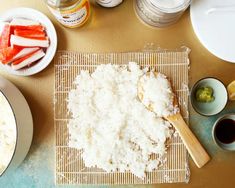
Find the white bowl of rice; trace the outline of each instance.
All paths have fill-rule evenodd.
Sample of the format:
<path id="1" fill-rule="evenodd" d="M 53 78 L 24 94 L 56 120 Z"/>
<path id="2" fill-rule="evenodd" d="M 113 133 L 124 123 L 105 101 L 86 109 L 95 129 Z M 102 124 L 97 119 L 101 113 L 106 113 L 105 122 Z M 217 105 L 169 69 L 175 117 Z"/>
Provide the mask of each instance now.
<path id="1" fill-rule="evenodd" d="M 27 102 L 24 97 L 18 89 L 10 82 L 4 78 L 0 77 L 0 178 L 4 175 L 17 168 L 24 159 L 30 147 L 32 139 L 33 133 L 33 122 L 31 112 Z"/>

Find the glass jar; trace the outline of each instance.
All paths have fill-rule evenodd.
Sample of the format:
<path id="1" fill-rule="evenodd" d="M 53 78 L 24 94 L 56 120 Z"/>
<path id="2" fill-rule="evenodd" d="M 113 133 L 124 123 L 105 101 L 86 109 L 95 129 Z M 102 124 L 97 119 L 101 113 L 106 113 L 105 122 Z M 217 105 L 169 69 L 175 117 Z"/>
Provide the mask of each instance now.
<path id="1" fill-rule="evenodd" d="M 90 15 L 90 5 L 89 0 L 45 0 L 47 5 L 49 9 L 55 17 L 60 23 L 66 27 L 73 28 L 79 27 L 83 25 L 88 19 Z"/>
<path id="2" fill-rule="evenodd" d="M 173 24 L 178 21 L 181 16 L 191 3 L 191 0 L 135 0 L 135 10 L 138 17 L 143 21 L 149 25 L 156 27 L 166 27 Z"/>

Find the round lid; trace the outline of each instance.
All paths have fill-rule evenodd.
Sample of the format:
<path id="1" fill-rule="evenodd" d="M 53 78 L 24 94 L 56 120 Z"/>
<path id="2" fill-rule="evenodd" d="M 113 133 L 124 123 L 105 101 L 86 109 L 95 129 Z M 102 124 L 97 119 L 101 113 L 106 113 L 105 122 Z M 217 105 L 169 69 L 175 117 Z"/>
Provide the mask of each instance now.
<path id="1" fill-rule="evenodd" d="M 120 2 L 121 4 L 123 0 L 96 0 L 96 2 L 102 6 L 107 7 L 111 7 L 109 8 L 114 7 L 120 4 Z"/>
<path id="2" fill-rule="evenodd" d="M 191 0 L 149 0 L 151 3 L 152 4 L 156 7 L 160 9 L 164 10 L 168 12 L 175 12 L 183 10 L 190 4 Z"/>
<path id="3" fill-rule="evenodd" d="M 190 12 L 192 24 L 194 29 L 195 33 L 200 41 L 211 53 L 220 58 L 226 61 L 235 63 L 235 8 L 235 4 L 234 0 L 228 0 L 224 1 L 218 0 L 205 0 L 203 1 L 193 1 Z"/>

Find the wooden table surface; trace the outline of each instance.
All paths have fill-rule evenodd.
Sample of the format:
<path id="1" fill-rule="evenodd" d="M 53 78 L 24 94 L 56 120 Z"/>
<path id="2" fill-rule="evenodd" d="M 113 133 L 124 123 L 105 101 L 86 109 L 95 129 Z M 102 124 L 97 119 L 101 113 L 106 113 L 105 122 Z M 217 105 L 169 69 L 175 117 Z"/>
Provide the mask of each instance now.
<path id="1" fill-rule="evenodd" d="M 155 29 L 147 26 L 140 22 L 136 16 L 133 7 L 133 0 L 126 0 L 118 7 L 111 9 L 103 8 L 92 3 L 92 14 L 88 23 L 81 28 L 75 29 L 71 29 L 65 28 L 58 23 L 51 14 L 42 0 L 0 0 L 0 14 L 9 9 L 15 7 L 30 7 L 38 10 L 44 13 L 51 19 L 55 26 L 58 36 L 58 50 L 73 50 L 81 52 L 117 52 L 141 50 L 147 45 L 152 43 L 160 48 L 175 49 L 185 45 L 191 49 L 190 58 L 190 86 L 199 79 L 205 77 L 210 76 L 218 78 L 226 85 L 233 80 L 235 80 L 235 64 L 228 63 L 215 57 L 204 48 L 199 41 L 194 33 L 190 20 L 189 11 L 184 14 L 180 21 L 170 27 L 162 29 Z M 21 77 L 9 75 L 0 70 L 0 74 L 11 81 L 22 91 L 30 106 L 33 114 L 34 122 L 34 137 L 31 149 L 26 159 L 16 172 L 7 177 L 0 178 L 0 187 L 8 188 L 9 187 L 54 187 L 54 135 L 53 112 L 53 101 L 54 69 L 52 62 L 45 70 L 33 76 L 27 77 Z M 140 186 L 143 187 L 180 188 L 189 187 L 218 188 L 225 187 L 227 188 L 235 186 L 235 152 L 227 152 L 217 148 L 213 142 L 210 134 L 213 123 L 222 114 L 230 112 L 235 112 L 235 102 L 229 102 L 226 108 L 221 114 L 209 118 L 203 117 L 197 114 L 190 108 L 190 120 L 191 128 L 202 142 L 210 154 L 212 158 L 211 162 L 201 169 L 197 168 L 190 158 L 190 164 L 191 176 L 189 184 L 163 184 Z"/>

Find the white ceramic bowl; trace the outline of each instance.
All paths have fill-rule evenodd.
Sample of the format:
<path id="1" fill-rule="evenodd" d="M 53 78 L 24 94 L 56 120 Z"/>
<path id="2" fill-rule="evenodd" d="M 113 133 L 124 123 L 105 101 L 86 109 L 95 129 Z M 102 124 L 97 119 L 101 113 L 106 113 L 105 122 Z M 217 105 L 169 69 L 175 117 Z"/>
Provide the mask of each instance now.
<path id="1" fill-rule="evenodd" d="M 16 143 L 14 152 L 12 157 L 6 169 L 0 175 L 1 176 L 13 170 L 19 166 L 24 159 L 28 152 L 32 141 L 33 133 L 33 121 L 30 109 L 26 100 L 19 90 L 10 82 L 2 77 L 0 77 L 0 90 L 6 98 L 8 101 L 10 105 L 15 118 L 16 126 Z"/>
<path id="2" fill-rule="evenodd" d="M 40 22 L 44 27 L 45 25 L 47 36 L 48 36 L 50 41 L 50 45 L 47 49 L 46 54 L 42 59 L 35 64 L 31 66 L 30 67 L 15 71 L 10 66 L 6 65 L 4 65 L 0 63 L 0 68 L 3 69 L 8 72 L 15 75 L 27 76 L 35 74 L 41 71 L 47 67 L 49 65 L 53 58 L 56 52 L 57 46 L 57 36 L 56 31 L 52 23 L 47 16 L 46 16 L 42 13 L 36 10 L 29 8 L 24 8 L 23 7 L 19 8 L 11 9 L 1 15 L 0 16 L 0 21 L 10 22 L 13 18 L 22 18 L 34 20 Z"/>

